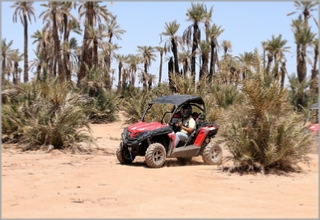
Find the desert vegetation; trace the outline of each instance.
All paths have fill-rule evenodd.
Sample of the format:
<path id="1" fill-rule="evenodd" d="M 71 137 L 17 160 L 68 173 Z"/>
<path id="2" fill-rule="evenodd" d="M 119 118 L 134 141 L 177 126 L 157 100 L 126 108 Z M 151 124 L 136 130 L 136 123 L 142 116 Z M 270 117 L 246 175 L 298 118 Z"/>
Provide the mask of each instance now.
<path id="1" fill-rule="evenodd" d="M 244 52 L 235 56 L 230 53 L 232 42 L 220 39 L 219 35 L 224 31 L 223 27 L 212 22 L 213 6 L 209 8 L 203 3 L 192 3 L 185 14 L 191 26 L 181 27 L 177 20 L 164 24 L 164 30 L 161 34 L 164 39 L 159 45 L 137 45 L 137 54 L 122 54 L 116 53 L 120 46 L 112 42 L 114 38 L 120 39 L 124 31 L 117 22 L 117 17 L 107 7 L 105 2 L 57 2 L 51 1 L 40 5 L 44 8 L 38 19 L 43 20 L 44 27 L 31 35 L 32 43 L 37 45 L 35 60 L 28 60 L 28 34 L 24 35 L 24 54 L 13 48 L 11 39 L 2 39 L 1 46 L 2 90 L 2 143 L 15 143 L 24 150 L 40 149 L 45 146 L 58 149 L 67 148 L 79 153 L 88 151 L 91 147 L 84 147 L 83 142 L 94 145 L 95 141 L 90 134 L 90 123 L 109 123 L 117 120 L 118 111 L 124 111 L 128 123 L 137 122 L 141 117 L 147 103 L 156 97 L 174 93 L 198 95 L 204 98 L 207 108 L 207 120 L 217 122 L 220 126 L 220 134 L 226 144 L 226 149 L 232 154 L 225 160 L 231 160 L 235 163 L 228 171 L 253 171 L 266 172 L 271 169 L 294 170 L 297 162 L 307 162 L 312 136 L 302 130 L 307 109 L 318 100 L 318 40 L 317 32 L 313 32 L 308 23 L 313 11 L 317 9 L 318 2 L 294 1 L 298 16 L 292 19 L 292 28 L 296 46 L 296 74 L 288 75 L 286 65 L 287 40 L 280 35 L 267 38 L 253 51 Z M 33 2 L 16 2 L 11 5 L 15 10 L 12 20 L 22 22 L 26 34 L 32 17 L 36 20 Z M 148 72 L 151 62 L 156 60 L 158 53 L 161 57 L 158 77 Z M 162 80 L 163 55 L 168 55 L 168 82 Z M 70 32 L 82 35 L 83 39 L 81 43 L 71 36 Z M 116 59 L 118 69 L 111 69 L 111 59 Z M 311 76 L 307 74 L 307 59 L 311 62 Z M 177 36 L 178 28 L 186 28 L 182 36 Z M 74 8 L 78 10 L 78 20 L 70 11 Z M 287 76 L 290 86 L 283 85 Z M 153 114 L 157 115 L 162 110 L 157 108 Z M 23 69 L 18 66 L 23 59 Z M 201 60 L 197 69 L 196 60 Z M 30 80 L 30 71 L 35 77 Z M 311 57 L 307 50 L 313 51 Z M 23 83 L 20 77 L 23 72 Z M 200 31 L 204 37 L 200 39 Z M 115 72 L 119 78 L 115 80 Z"/>

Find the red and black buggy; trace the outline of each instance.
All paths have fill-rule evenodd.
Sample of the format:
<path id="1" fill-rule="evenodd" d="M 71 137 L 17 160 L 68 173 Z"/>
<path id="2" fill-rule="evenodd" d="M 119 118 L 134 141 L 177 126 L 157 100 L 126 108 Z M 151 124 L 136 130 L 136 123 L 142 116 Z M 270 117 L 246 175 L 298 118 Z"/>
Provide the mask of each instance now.
<path id="1" fill-rule="evenodd" d="M 212 165 L 217 165 L 221 163 L 222 157 L 222 149 L 219 144 L 214 143 L 213 139 L 217 133 L 219 128 L 215 122 L 206 122 L 206 111 L 205 104 L 202 98 L 198 96 L 174 94 L 160 97 L 155 99 L 149 103 L 144 112 L 140 121 L 125 128 L 122 134 L 122 140 L 116 154 L 118 161 L 122 164 L 131 164 L 137 156 L 145 156 L 145 161 L 147 166 L 153 168 L 159 168 L 164 165 L 166 158 L 177 158 L 180 162 L 184 163 L 192 160 L 192 158 L 201 155 L 205 164 Z M 178 145 L 174 148 L 175 133 L 179 129 L 175 126 L 179 120 L 179 112 L 184 104 L 188 104 L 192 106 L 193 116 L 196 122 L 196 128 L 186 141 L 180 141 Z M 148 114 L 152 108 L 163 108 L 164 104 L 169 111 L 165 111 L 159 120 L 147 122 Z"/>

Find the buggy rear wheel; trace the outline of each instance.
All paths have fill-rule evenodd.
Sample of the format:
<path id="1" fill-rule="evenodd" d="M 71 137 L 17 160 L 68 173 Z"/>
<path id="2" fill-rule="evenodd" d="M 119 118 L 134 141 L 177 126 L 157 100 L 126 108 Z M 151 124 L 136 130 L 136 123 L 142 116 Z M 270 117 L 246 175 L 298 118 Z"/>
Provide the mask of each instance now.
<path id="1" fill-rule="evenodd" d="M 217 165 L 221 164 L 222 160 L 222 149 L 220 145 L 219 144 L 215 144 L 211 142 L 205 147 L 205 148 L 202 154 L 202 157 L 205 164 L 210 165 Z"/>
<path id="2" fill-rule="evenodd" d="M 151 144 L 147 149 L 145 155 L 145 160 L 148 167 L 154 168 L 158 168 L 162 167 L 165 161 L 166 157 L 166 151 L 163 145 L 159 143 L 153 143 L 155 144 Z"/>
<path id="3" fill-rule="evenodd" d="M 135 158 L 135 156 L 130 156 L 130 154 L 128 150 L 124 149 L 123 144 L 123 142 L 121 142 L 118 149 L 117 148 L 116 154 L 118 161 L 122 164 L 131 164 L 132 162 Z"/>

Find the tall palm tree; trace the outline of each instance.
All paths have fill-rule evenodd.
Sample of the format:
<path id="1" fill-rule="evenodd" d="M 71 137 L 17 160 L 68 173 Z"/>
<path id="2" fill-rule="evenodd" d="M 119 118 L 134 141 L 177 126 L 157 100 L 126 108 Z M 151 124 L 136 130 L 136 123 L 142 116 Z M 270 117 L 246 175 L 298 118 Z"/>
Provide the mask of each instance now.
<path id="1" fill-rule="evenodd" d="M 280 60 L 284 57 L 284 53 L 287 52 L 289 52 L 289 48 L 291 48 L 284 45 L 286 45 L 288 41 L 284 39 L 282 39 L 282 35 L 281 34 L 276 37 L 273 34 L 271 40 L 267 40 L 266 45 L 266 49 L 269 53 L 267 72 L 267 74 L 269 74 L 271 62 L 274 61 L 274 67 L 273 74 L 276 79 L 278 77 L 279 69 L 279 64 Z"/>
<path id="2" fill-rule="evenodd" d="M 169 23 L 165 22 L 165 28 L 164 26 L 165 31 L 164 31 L 160 34 L 161 38 L 163 34 L 163 36 L 168 36 L 168 38 L 164 45 L 165 51 L 165 53 L 170 52 L 173 54 L 174 60 L 174 67 L 173 71 L 174 73 L 178 73 L 179 72 L 178 53 L 178 46 L 182 44 L 182 39 L 181 37 L 176 35 L 180 26 L 180 23 L 179 25 L 175 19 L 174 21 L 170 22 Z M 168 72 L 169 75 L 172 73 Z"/>
<path id="3" fill-rule="evenodd" d="M 156 46 L 155 49 L 160 53 L 160 57 L 159 72 L 159 79 L 158 84 L 160 84 L 162 79 L 162 72 L 163 56 L 164 51 L 165 53 L 165 48 L 160 46 Z"/>
<path id="4" fill-rule="evenodd" d="M 205 40 L 203 40 L 200 42 L 200 46 L 199 53 L 201 57 L 201 62 L 199 74 L 199 79 L 203 78 L 204 76 L 207 77 L 208 77 L 208 65 L 209 61 L 210 47 L 210 43 Z"/>
<path id="5" fill-rule="evenodd" d="M 222 47 L 224 52 L 224 56 L 226 56 L 229 51 L 230 53 L 232 49 L 232 45 L 231 41 L 225 40 L 223 40 L 221 44 L 221 48 Z"/>
<path id="6" fill-rule="evenodd" d="M 107 6 L 102 6 L 100 5 L 101 1 L 92 2 L 88 1 L 89 2 L 85 1 L 80 6 L 78 10 L 79 14 L 79 20 L 84 16 L 85 16 L 84 23 L 85 28 L 84 32 L 82 49 L 80 70 L 78 76 L 78 83 L 80 83 L 81 79 L 85 77 L 86 73 L 86 70 L 85 65 L 88 65 L 89 68 L 91 68 L 93 64 L 93 49 L 88 49 L 88 42 L 90 39 L 88 33 L 88 31 L 89 27 L 93 28 L 97 25 L 100 25 L 102 19 L 107 23 L 112 19 L 114 18 L 111 12 L 110 13 L 106 7 Z"/>
<path id="7" fill-rule="evenodd" d="M 190 44 L 192 38 L 192 49 L 191 68 L 191 75 L 195 77 L 196 61 L 196 51 L 200 42 L 201 38 L 201 33 L 199 25 L 200 25 L 200 22 L 205 22 L 207 16 L 207 12 L 205 10 L 203 3 L 202 4 L 198 3 L 191 3 L 191 8 L 188 8 L 186 15 L 187 17 L 187 21 L 191 21 L 193 23 L 189 26 L 188 26 L 186 30 L 184 31 L 183 36 L 184 41 L 188 44 Z"/>
<path id="8" fill-rule="evenodd" d="M 117 92 L 120 92 L 121 88 L 122 80 L 121 82 L 121 77 L 123 65 L 126 61 L 127 60 L 127 56 L 118 54 L 116 54 L 115 57 L 116 61 L 117 59 L 118 65 L 118 85 Z"/>
<path id="9" fill-rule="evenodd" d="M 102 45 L 104 38 L 107 37 L 106 28 L 106 26 L 102 24 L 101 24 L 97 27 L 99 28 L 95 28 L 90 26 L 87 28 L 88 34 L 88 39 L 87 44 L 88 42 L 88 49 L 91 48 L 93 49 L 93 60 L 92 64 L 96 67 L 98 67 L 98 48 L 101 44 Z"/>
<path id="10" fill-rule="evenodd" d="M 210 39 L 211 51 L 210 64 L 209 81 L 210 82 L 212 82 L 213 76 L 215 73 L 215 66 L 217 62 L 216 58 L 217 58 L 217 49 L 219 46 L 218 42 L 218 38 L 224 31 L 225 30 L 220 27 L 222 26 L 216 26 L 218 25 L 214 24 L 209 28 L 208 33 L 208 35 Z M 216 53 L 216 56 L 215 55 Z"/>
<path id="11" fill-rule="evenodd" d="M 155 50 L 153 47 L 149 46 L 138 46 L 138 51 L 141 55 L 142 59 L 142 61 L 144 64 L 144 72 L 142 76 L 143 86 L 146 91 L 147 88 L 147 82 L 148 70 L 151 65 L 151 62 L 156 60 Z"/>
<path id="12" fill-rule="evenodd" d="M 51 26 L 53 41 L 54 41 L 53 48 L 53 75 L 56 76 L 57 72 L 57 67 L 58 69 L 58 74 L 59 76 L 64 75 L 64 71 L 62 67 L 61 57 L 60 50 L 60 41 L 58 33 L 58 25 L 61 23 L 62 19 L 62 12 L 61 7 L 62 9 L 62 3 L 60 2 L 48 2 L 48 4 L 40 4 L 47 9 L 41 13 L 39 17 L 44 19 L 45 20 L 51 19 L 52 23 L 52 28 Z"/>
<path id="13" fill-rule="evenodd" d="M 314 51 L 314 59 L 312 68 L 311 73 L 311 79 L 310 90 L 314 92 L 314 93 L 318 93 L 317 77 L 318 73 L 317 64 L 318 64 L 319 48 L 319 39 L 317 38 L 313 40 L 312 44 Z"/>
<path id="14" fill-rule="evenodd" d="M 121 28 L 116 19 L 117 17 L 118 16 L 114 16 L 114 17 L 111 21 L 106 24 L 106 34 L 109 39 L 108 42 L 110 44 L 105 44 L 108 45 L 113 45 L 112 42 L 113 37 L 114 37 L 118 40 L 121 40 L 121 35 L 125 33 L 126 31 L 122 29 Z M 111 90 L 110 84 L 108 79 L 110 79 L 110 69 L 111 63 L 112 51 L 109 50 L 106 50 L 105 56 L 106 72 L 105 71 L 106 77 L 105 75 L 107 87 L 110 87 Z M 109 46 L 108 48 L 112 49 L 110 48 L 113 48 Z M 109 52 L 107 51 L 111 51 Z"/>
<path id="15" fill-rule="evenodd" d="M 130 83 L 133 87 L 134 85 L 135 87 L 136 75 L 138 69 L 138 65 L 142 62 L 142 57 L 139 55 L 137 55 L 129 54 L 126 61 L 129 66 L 129 68 L 131 76 Z"/>
<path id="16" fill-rule="evenodd" d="M 23 56 L 25 55 L 19 53 L 19 50 L 14 50 L 12 54 L 11 55 L 11 59 L 13 63 L 14 67 L 13 76 L 13 82 L 16 86 L 20 80 L 19 77 L 19 62 L 23 60 Z"/>
<path id="17" fill-rule="evenodd" d="M 239 55 L 235 57 L 239 62 L 241 67 L 242 75 L 242 79 L 246 79 L 249 73 L 251 73 L 253 69 L 252 68 L 256 66 L 258 63 L 257 57 L 256 57 L 254 53 L 250 52 L 243 52 L 245 53 L 240 53 Z"/>
<path id="18" fill-rule="evenodd" d="M 206 5 L 205 7 L 204 5 L 205 16 L 204 21 L 205 19 L 204 23 L 205 27 L 206 39 L 206 41 L 209 42 L 210 38 L 209 39 L 208 33 L 210 26 L 210 24 L 213 12 L 213 5 L 209 10 L 208 12 Z"/>
<path id="19" fill-rule="evenodd" d="M 110 66 L 112 61 L 112 57 L 114 57 L 115 53 L 115 51 L 121 48 L 121 47 L 116 44 L 104 41 L 100 45 L 103 51 L 104 56 L 103 61 L 104 59 L 105 68 L 104 77 L 105 85 L 107 89 L 111 90 L 111 82 L 110 71 L 111 73 Z"/>
<path id="20" fill-rule="evenodd" d="M 7 45 L 6 40 L 7 39 L 2 39 L 1 46 L 1 51 L 2 69 L 2 84 L 3 86 L 5 77 L 6 73 L 8 75 L 10 74 L 9 69 L 11 67 L 12 63 L 11 56 L 14 51 L 11 47 L 13 43 L 12 39 Z"/>
<path id="21" fill-rule="evenodd" d="M 183 75 L 186 76 L 187 72 L 190 71 L 190 65 L 191 51 L 189 50 L 185 50 L 179 53 L 179 61 L 182 65 L 183 69 Z"/>
<path id="22" fill-rule="evenodd" d="M 263 67 L 265 71 L 266 65 L 265 67 L 266 61 L 266 57 L 267 43 L 266 41 L 262 41 L 261 43 L 263 51 L 262 57 L 263 59 L 262 63 L 263 61 Z"/>
<path id="23" fill-rule="evenodd" d="M 316 34 L 312 32 L 311 31 L 310 27 L 306 28 L 303 28 L 301 32 L 299 34 L 295 34 L 295 39 L 296 43 L 300 45 L 300 49 L 301 50 L 297 51 L 297 72 L 300 83 L 304 80 L 306 79 L 307 71 L 307 48 L 308 46 L 312 46 L 312 42 L 313 42 L 316 36 Z"/>
<path id="24" fill-rule="evenodd" d="M 62 20 L 63 26 L 62 24 L 63 36 L 63 42 L 62 49 L 63 53 L 62 64 L 65 74 L 65 78 L 70 81 L 71 79 L 71 71 L 69 67 L 70 61 L 70 53 L 69 55 L 70 49 L 69 51 L 70 44 L 69 40 L 70 32 L 72 31 L 78 34 L 81 34 L 81 31 L 79 23 L 75 17 L 70 12 L 72 8 L 76 10 L 77 4 L 76 0 L 75 2 L 62 2 L 61 12 L 62 16 Z"/>
<path id="25" fill-rule="evenodd" d="M 29 2 L 25 1 L 21 2 L 17 1 L 10 7 L 15 8 L 15 10 L 13 16 L 13 22 L 17 22 L 18 15 L 20 18 L 20 20 L 24 27 L 24 82 L 28 82 L 29 75 L 28 74 L 29 69 L 28 62 L 28 20 L 31 24 L 32 22 L 32 16 L 34 19 L 34 21 L 36 21 L 35 10 L 33 6 L 33 2 Z"/>
<path id="26" fill-rule="evenodd" d="M 72 37 L 69 41 L 70 42 L 63 42 L 61 46 L 64 55 L 63 65 L 65 69 L 66 74 L 66 78 L 69 82 L 71 80 L 71 76 L 75 69 L 75 66 L 77 66 L 79 62 L 77 52 L 78 48 L 79 50 L 78 44 L 76 38 Z"/>
<path id="27" fill-rule="evenodd" d="M 49 64 L 50 56 L 51 56 L 50 53 L 49 54 L 51 44 L 50 39 L 50 33 L 47 29 L 45 26 L 41 31 L 39 30 L 38 30 L 30 37 L 36 39 L 31 44 L 38 43 L 36 49 L 36 55 L 37 53 L 40 59 L 41 56 L 41 62 L 43 62 L 45 63 L 44 68 L 45 66 L 45 71 L 47 71 L 47 68 Z M 42 65 L 41 63 L 40 68 L 41 69 Z M 37 71 L 39 74 L 40 70 Z"/>
<path id="28" fill-rule="evenodd" d="M 295 6 L 297 10 L 296 12 L 292 12 L 287 14 L 289 16 L 293 14 L 297 13 L 297 11 L 301 11 L 303 16 L 304 16 L 304 26 L 307 27 L 308 27 L 308 19 L 312 16 L 311 13 L 312 11 L 316 11 L 318 7 L 319 3 L 318 1 L 294 1 L 294 6 Z M 314 17 L 314 20 L 318 27 L 318 23 Z"/>

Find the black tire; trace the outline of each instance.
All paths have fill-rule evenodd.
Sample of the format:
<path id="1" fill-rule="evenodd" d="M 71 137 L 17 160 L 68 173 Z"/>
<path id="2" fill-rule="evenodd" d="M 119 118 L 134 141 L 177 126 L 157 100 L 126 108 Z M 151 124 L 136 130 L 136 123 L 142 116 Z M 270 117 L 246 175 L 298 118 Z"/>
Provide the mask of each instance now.
<path id="1" fill-rule="evenodd" d="M 192 158 L 193 157 L 189 158 L 185 158 L 177 157 L 177 161 L 178 159 L 179 163 L 185 165 L 183 164 L 187 164 L 191 162 Z"/>
<path id="2" fill-rule="evenodd" d="M 219 144 L 215 144 L 211 142 L 205 147 L 205 148 L 202 154 L 202 156 L 203 160 L 206 165 L 218 165 L 222 163 L 222 149 L 220 145 Z"/>
<path id="3" fill-rule="evenodd" d="M 148 167 L 154 168 L 158 168 L 162 167 L 165 161 L 166 157 L 166 151 L 163 145 L 159 143 L 153 143 L 155 144 L 151 144 L 147 149 L 145 155 L 145 160 Z"/>
<path id="4" fill-rule="evenodd" d="M 122 164 L 131 164 L 135 158 L 136 157 L 132 155 L 132 161 L 131 159 L 129 151 L 124 149 L 123 147 L 123 143 L 121 141 L 119 148 L 117 149 L 116 154 L 118 161 Z"/>

